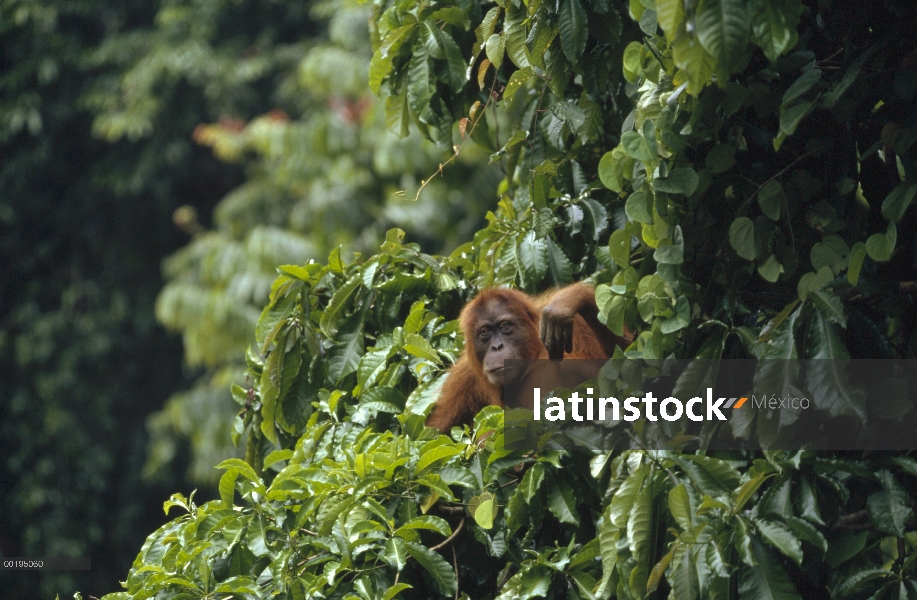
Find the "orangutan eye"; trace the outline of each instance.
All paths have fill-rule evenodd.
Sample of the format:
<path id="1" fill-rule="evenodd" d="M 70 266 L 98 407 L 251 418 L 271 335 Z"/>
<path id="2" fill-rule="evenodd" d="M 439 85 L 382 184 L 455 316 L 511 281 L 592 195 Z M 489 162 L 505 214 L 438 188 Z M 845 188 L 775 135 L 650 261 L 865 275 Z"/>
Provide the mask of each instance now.
<path id="1" fill-rule="evenodd" d="M 479 334 L 482 337 L 487 337 L 491 334 L 491 330 L 489 326 L 485 326 L 480 329 Z"/>
<path id="2" fill-rule="evenodd" d="M 504 333 L 508 333 L 511 329 L 511 325 L 508 321 L 504 321 L 499 324 L 500 331 Z"/>

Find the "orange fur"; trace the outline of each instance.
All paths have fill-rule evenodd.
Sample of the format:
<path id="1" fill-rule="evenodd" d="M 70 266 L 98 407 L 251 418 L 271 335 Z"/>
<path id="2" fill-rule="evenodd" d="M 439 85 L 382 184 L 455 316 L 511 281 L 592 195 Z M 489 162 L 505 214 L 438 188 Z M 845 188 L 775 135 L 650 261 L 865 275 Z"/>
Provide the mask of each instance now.
<path id="1" fill-rule="evenodd" d="M 471 422 L 476 413 L 488 405 L 503 406 L 501 386 L 493 384 L 487 377 L 474 347 L 474 341 L 481 317 L 496 305 L 515 316 L 522 329 L 514 334 L 513 347 L 515 351 L 513 358 L 526 359 L 548 358 L 548 352 L 539 336 L 543 315 L 573 314 L 572 328 L 572 351 L 563 353 L 564 358 L 604 359 L 611 357 L 615 346 L 626 346 L 630 339 L 616 336 L 597 320 L 598 310 L 595 303 L 594 290 L 582 284 L 574 284 L 560 290 L 555 290 L 533 298 L 519 291 L 505 288 L 492 288 L 484 290 L 464 307 L 460 316 L 460 321 L 465 340 L 465 348 L 460 358 L 452 368 L 433 412 L 427 421 L 427 425 L 446 431 L 453 426 Z"/>

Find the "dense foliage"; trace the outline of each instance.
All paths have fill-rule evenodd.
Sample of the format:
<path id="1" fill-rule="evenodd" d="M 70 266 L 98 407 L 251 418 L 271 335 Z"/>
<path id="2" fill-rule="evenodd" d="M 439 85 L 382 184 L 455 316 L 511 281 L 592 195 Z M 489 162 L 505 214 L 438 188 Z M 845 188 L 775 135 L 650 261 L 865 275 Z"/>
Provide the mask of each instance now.
<path id="1" fill-rule="evenodd" d="M 399 136 L 415 130 L 458 157 L 474 142 L 490 149 L 506 175 L 488 225 L 447 257 L 430 256 L 392 228 L 378 254 L 351 261 L 334 249 L 326 262 L 281 266 L 247 354 L 249 385 L 231 388 L 241 407 L 233 431 L 247 458 L 223 461 L 219 500 L 198 505 L 178 494 L 167 505 L 187 512 L 148 538 L 121 592 L 108 598 L 393 598 L 466 597 L 909 598 L 917 595 L 917 533 L 914 526 L 917 461 L 908 455 L 649 451 L 597 452 L 562 438 L 532 454 L 502 449 L 502 411 L 485 409 L 472 427 L 441 435 L 423 422 L 463 342 L 455 318 L 462 303 L 483 285 L 510 284 L 531 292 L 591 276 L 604 320 L 617 333 L 626 326 L 638 336 L 624 354 L 632 359 L 765 357 L 780 358 L 915 357 L 915 227 L 914 96 L 917 86 L 911 6 L 893 1 L 871 6 L 868 15 L 848 4 L 791 0 L 632 1 L 404 2 L 375 4 L 369 85 L 383 96 L 387 125 Z M 912 419 L 917 409 L 907 403 L 849 394 L 844 386 L 785 372 L 771 375 L 784 388 L 838 396 L 834 418 L 853 414 L 871 424 Z M 740 425 L 776 440 L 793 424 L 761 419 Z"/>
<path id="2" fill-rule="evenodd" d="M 147 470 L 153 472 L 170 463 L 183 439 L 190 439 L 192 450 L 191 476 L 200 483 L 216 484 L 212 465 L 233 453 L 225 425 L 235 407 L 228 392 L 230 384 L 244 382 L 243 356 L 262 305 L 266 303 L 277 265 L 319 259 L 336 247 L 371 254 L 391 226 L 403 227 L 429 251 L 452 249 L 479 229 L 500 175 L 495 167 L 484 167 L 485 153 L 467 153 L 441 178 L 431 182 L 415 203 L 419 180 L 436 170 L 440 154 L 416 134 L 401 141 L 387 133 L 381 105 L 374 102 L 365 83 L 372 51 L 367 33 L 368 6 L 336 1 L 316 3 L 306 11 L 301 5 L 242 7 L 254 13 L 247 24 L 232 3 L 198 1 L 162 6 L 154 28 L 111 38 L 95 52 L 95 60 L 119 65 L 119 79 L 95 85 L 90 100 L 97 113 L 94 129 L 108 137 L 143 135 L 162 110 L 162 92 L 190 84 L 201 90 L 220 116 L 194 128 L 194 139 L 224 161 L 244 165 L 248 180 L 225 195 L 214 209 L 212 228 L 198 222 L 195 212 L 184 209 L 175 214 L 178 222 L 194 236 L 192 242 L 164 262 L 166 284 L 156 303 L 158 321 L 182 334 L 188 364 L 203 371 L 193 388 L 173 396 L 152 421 L 154 438 Z M 254 119 L 242 102 L 263 88 L 270 91 Z M 263 25 L 256 17 L 263 10 Z"/>
<path id="3" fill-rule="evenodd" d="M 147 2 L 7 0 L 0 2 L 0 301 L 0 482 L 0 553 L 4 556 L 93 556 L 92 572 L 0 572 L 0 588 L 4 597 L 45 598 L 77 589 L 104 590 L 116 585 L 144 533 L 163 522 L 158 499 L 181 484 L 182 473 L 164 469 L 157 480 L 141 479 L 146 444 L 145 417 L 184 384 L 181 344 L 156 325 L 152 306 L 161 287 L 160 260 L 188 239 L 170 223 L 175 206 L 187 202 L 205 211 L 241 178 L 237 168 L 221 164 L 188 138 L 200 109 L 194 92 L 167 99 L 171 118 L 158 121 L 156 133 L 142 146 L 125 142 L 111 144 L 92 138 L 92 117 L 82 106 L 88 83 L 114 76 L 111 70 L 88 62 L 93 50 L 107 36 L 151 23 L 153 16 Z"/>

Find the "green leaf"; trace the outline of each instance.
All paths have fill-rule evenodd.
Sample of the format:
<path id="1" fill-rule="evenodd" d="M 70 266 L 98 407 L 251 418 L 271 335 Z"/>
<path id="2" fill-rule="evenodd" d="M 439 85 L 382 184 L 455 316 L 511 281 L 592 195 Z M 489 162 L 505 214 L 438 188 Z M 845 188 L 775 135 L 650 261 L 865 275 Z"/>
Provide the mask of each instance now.
<path id="1" fill-rule="evenodd" d="M 585 49 L 588 33 L 587 15 L 580 0 L 560 0 L 558 12 L 558 22 L 561 44 L 564 54 L 570 63 L 576 64 Z"/>
<path id="2" fill-rule="evenodd" d="M 895 247 L 897 239 L 897 230 L 894 222 L 890 222 L 888 226 L 885 234 L 874 234 L 867 239 L 866 244 L 866 251 L 870 258 L 877 262 L 886 262 L 890 259 Z"/>
<path id="3" fill-rule="evenodd" d="M 892 473 L 885 469 L 878 472 L 878 477 L 883 486 L 883 491 L 875 492 L 868 497 L 867 506 L 871 520 L 881 530 L 889 534 L 899 537 L 904 537 L 906 529 L 906 524 L 912 513 L 908 494 L 899 484 Z"/>
<path id="4" fill-rule="evenodd" d="M 671 582 L 674 600 L 694 600 L 700 596 L 700 584 L 698 575 L 696 551 L 692 552 L 692 546 L 685 544 L 677 544 L 674 548 L 673 558 L 669 569 Z"/>
<path id="5" fill-rule="evenodd" d="M 873 53 L 882 47 L 878 45 L 874 45 L 858 55 L 858 58 L 848 67 L 843 76 L 824 97 L 823 105 L 828 108 L 833 108 L 836 103 L 857 78 L 862 70 L 862 68 L 865 63 Z"/>
<path id="6" fill-rule="evenodd" d="M 821 242 L 815 244 L 811 250 L 810 257 L 813 265 L 816 269 L 820 269 L 825 266 L 830 267 L 834 276 L 838 275 L 841 271 L 847 268 L 849 259 L 850 249 L 844 240 L 839 235 L 833 234 L 826 234 Z"/>
<path id="7" fill-rule="evenodd" d="M 761 47 L 765 55 L 771 62 L 775 62 L 780 56 L 796 45 L 798 38 L 797 29 L 802 8 L 801 0 L 770 0 L 756 2 L 751 22 L 752 36 L 754 43 Z"/>
<path id="8" fill-rule="evenodd" d="M 846 318 L 842 304 L 840 300 L 833 292 L 823 289 L 811 291 L 808 297 L 824 316 L 833 323 L 846 328 Z"/>
<path id="9" fill-rule="evenodd" d="M 580 198 L 578 205 L 588 217 L 588 221 L 592 226 L 592 240 L 598 242 L 601 236 L 607 229 L 609 217 L 607 212 L 604 206 L 596 200 L 588 197 Z M 588 233 L 584 230 L 584 234 Z"/>
<path id="10" fill-rule="evenodd" d="M 660 244 L 654 253 L 654 258 L 658 263 L 674 265 L 682 264 L 684 259 L 684 240 L 680 225 L 676 225 L 673 237 L 672 243 L 667 245 Z"/>
<path id="11" fill-rule="evenodd" d="M 519 69 L 512 74 L 506 85 L 503 96 L 503 100 L 507 103 L 511 102 L 515 95 L 525 82 L 526 82 L 533 76 L 533 72 L 531 68 L 527 68 L 523 69 Z"/>
<path id="12" fill-rule="evenodd" d="M 486 40 L 485 50 L 488 60 L 490 60 L 496 70 L 501 67 L 505 51 L 505 38 L 503 34 L 493 34 Z"/>
<path id="13" fill-rule="evenodd" d="M 812 394 L 816 406 L 827 411 L 830 416 L 855 415 L 865 422 L 867 417 L 866 410 L 866 391 L 858 385 L 851 385 L 845 369 L 846 361 L 849 355 L 837 331 L 823 310 L 814 315 L 810 328 L 810 339 L 812 358 L 825 360 L 812 360 L 806 373 L 807 387 Z"/>
<path id="14" fill-rule="evenodd" d="M 367 409 L 396 414 L 401 413 L 405 405 L 406 399 L 403 393 L 396 389 L 388 387 L 375 387 L 364 392 L 360 399 L 360 406 Z"/>
<path id="15" fill-rule="evenodd" d="M 711 173 L 716 174 L 722 173 L 730 169 L 736 163 L 735 158 L 736 148 L 729 144 L 718 144 L 712 148 L 710 152 L 707 154 L 705 162 L 707 167 Z"/>
<path id="16" fill-rule="evenodd" d="M 785 272 L 783 265 L 778 260 L 775 255 L 772 254 L 762 263 L 757 266 L 757 270 L 760 276 L 767 281 L 772 283 L 776 282 L 781 274 Z"/>
<path id="17" fill-rule="evenodd" d="M 221 476 L 218 487 L 223 507 L 229 509 L 231 509 L 234 505 L 234 499 L 235 485 L 239 472 L 237 469 L 233 468 L 228 470 Z"/>
<path id="18" fill-rule="evenodd" d="M 394 585 L 387 590 L 382 597 L 382 600 L 392 600 L 401 592 L 408 589 L 412 589 L 411 585 L 402 582 Z M 400 571 L 400 567 L 398 570 Z"/>
<path id="19" fill-rule="evenodd" d="M 605 597 L 605 591 L 608 587 L 614 574 L 614 570 L 617 559 L 617 546 L 620 535 L 620 530 L 611 523 L 610 516 L 610 504 L 609 507 L 601 518 L 598 524 L 598 538 L 601 557 L 602 573 L 602 578 L 596 591 L 596 596 L 600 598 Z"/>
<path id="20" fill-rule="evenodd" d="M 691 168 L 679 168 L 671 171 L 667 177 L 663 178 L 657 178 L 652 181 L 653 188 L 659 191 L 674 194 L 682 194 L 686 196 L 692 195 L 697 188 L 699 181 L 697 173 Z"/>
<path id="21" fill-rule="evenodd" d="M 766 480 L 774 474 L 771 473 L 760 473 L 742 484 L 742 486 L 732 492 L 733 506 L 732 512 L 735 514 L 742 510 L 744 506 L 752 497 Z"/>
<path id="22" fill-rule="evenodd" d="M 448 445 L 434 448 L 423 454 L 418 461 L 414 469 L 415 476 L 419 475 L 424 471 L 434 465 L 455 456 L 459 455 L 462 451 L 454 446 Z"/>
<path id="23" fill-rule="evenodd" d="M 834 278 L 832 270 L 828 267 L 823 267 L 816 273 L 807 273 L 803 275 L 797 285 L 797 293 L 801 299 L 806 299 L 810 293 L 823 288 L 829 284 Z"/>
<path id="24" fill-rule="evenodd" d="M 585 112 L 574 103 L 565 101 L 558 101 L 550 106 L 551 111 L 557 119 L 564 122 L 573 134 L 577 134 L 585 122 L 586 118 Z"/>
<path id="25" fill-rule="evenodd" d="M 789 107 L 793 102 L 803 96 L 819 82 L 821 81 L 822 72 L 818 69 L 810 69 L 797 78 L 784 94 L 782 101 L 782 107 Z"/>
<path id="26" fill-rule="evenodd" d="M 446 537 L 450 536 L 452 531 L 448 523 L 443 518 L 431 515 L 423 515 L 414 518 L 398 528 L 395 532 L 396 535 L 404 531 L 421 529 L 435 531 Z"/>
<path id="27" fill-rule="evenodd" d="M 240 459 L 234 458 L 223 460 L 215 469 L 232 469 L 237 470 L 239 474 L 256 485 L 257 489 L 263 492 L 264 488 L 263 483 L 254 470 L 248 463 Z"/>
<path id="28" fill-rule="evenodd" d="M 405 42 L 409 41 L 410 37 L 416 27 L 416 22 L 398 28 L 390 32 L 385 38 L 379 48 L 374 54 L 370 63 L 369 72 L 369 85 L 374 94 L 378 94 L 383 80 L 390 74 L 393 66 L 393 59 Z"/>
<path id="29" fill-rule="evenodd" d="M 407 87 L 403 82 L 398 87 L 398 91 L 385 99 L 385 114 L 386 124 L 389 130 L 396 134 L 400 138 L 405 138 L 409 133 L 409 126 L 410 118 L 409 107 L 407 97 Z"/>
<path id="30" fill-rule="evenodd" d="M 417 334 L 406 334 L 404 350 L 412 355 L 437 364 L 442 364 L 442 361 L 435 349 L 427 339 Z"/>
<path id="31" fill-rule="evenodd" d="M 797 565 L 801 565 L 803 557 L 802 547 L 800 541 L 796 538 L 792 532 L 780 523 L 763 519 L 753 521 L 754 522 L 763 538 L 785 555 L 793 560 Z"/>
<path id="32" fill-rule="evenodd" d="M 528 17 L 526 6 L 522 4 L 517 5 L 511 2 L 507 4 L 504 20 L 504 34 L 506 38 L 506 52 L 515 65 L 521 70 L 532 66 L 528 49 L 525 42 L 527 36 L 525 21 Z"/>
<path id="33" fill-rule="evenodd" d="M 546 468 L 543 462 L 538 462 L 529 469 L 524 476 L 520 485 L 525 501 L 529 503 L 543 484 Z"/>
<path id="34" fill-rule="evenodd" d="M 525 289 L 533 290 L 545 277 L 548 267 L 548 260 L 547 245 L 545 241 L 535 239 L 535 233 L 530 231 L 515 244 L 515 260 Z"/>
<path id="35" fill-rule="evenodd" d="M 661 332 L 666 335 L 682 330 L 690 325 L 690 304 L 685 296 L 680 296 L 677 300 L 675 306 L 675 315 L 666 319 L 662 324 L 660 328 Z"/>
<path id="36" fill-rule="evenodd" d="M 744 600 L 802 600 L 795 587 L 778 561 L 774 559 L 756 539 L 751 539 L 751 548 L 757 567 L 751 567 L 745 564 L 741 564 L 739 570 L 739 595 Z"/>
<path id="37" fill-rule="evenodd" d="M 453 38 L 449 35 L 435 28 L 438 33 L 441 40 L 441 45 L 444 51 L 445 65 L 445 78 L 441 77 L 452 89 L 455 92 L 460 92 L 464 86 L 467 80 L 465 62 L 460 48 Z"/>
<path id="38" fill-rule="evenodd" d="M 780 123 L 780 131 L 787 136 L 792 135 L 803 118 L 811 112 L 814 107 L 814 103 L 809 101 L 803 101 L 781 110 Z"/>
<path id="39" fill-rule="evenodd" d="M 806 520 L 796 517 L 784 517 L 784 523 L 792 532 L 796 537 L 803 541 L 807 541 L 824 553 L 828 548 L 828 541 L 824 536 L 816 527 Z"/>
<path id="40" fill-rule="evenodd" d="M 662 28 L 669 42 L 672 42 L 683 28 L 685 23 L 686 16 L 684 8 L 684 3 L 680 0 L 656 0 L 655 7 L 657 14 L 657 21 Z"/>
<path id="41" fill-rule="evenodd" d="M 653 162 L 657 157 L 657 150 L 655 138 L 649 140 L 638 132 L 633 131 L 629 131 L 622 136 L 621 141 L 624 148 L 628 155 L 635 159 L 648 164 Z"/>
<path id="42" fill-rule="evenodd" d="M 449 24 L 460 26 L 466 30 L 470 27 L 470 19 L 468 13 L 460 7 L 452 6 L 441 8 L 431 13 L 428 17 L 429 20 L 436 21 L 442 21 Z"/>
<path id="43" fill-rule="evenodd" d="M 917 184 L 909 184 L 902 182 L 896 186 L 883 202 L 881 208 L 883 216 L 887 219 L 894 222 L 900 221 L 906 211 L 912 202 L 914 197 L 917 192 Z"/>
<path id="44" fill-rule="evenodd" d="M 547 272 L 548 278 L 552 286 L 560 288 L 573 282 L 573 268 L 572 264 L 560 247 L 554 243 L 550 237 L 545 238 L 547 248 L 548 271 Z"/>
<path id="45" fill-rule="evenodd" d="M 407 85 L 407 100 L 410 108 L 417 117 L 429 110 L 429 104 L 435 90 L 432 69 L 429 56 L 423 47 L 415 44 L 414 52 L 408 66 Z"/>
<path id="46" fill-rule="evenodd" d="M 469 508 L 476 523 L 482 528 L 487 530 L 492 529 L 494 525 L 495 509 L 495 502 L 492 495 L 487 494 L 488 497 L 473 506 L 469 501 Z"/>
<path id="47" fill-rule="evenodd" d="M 757 199 L 763 213 L 770 219 L 775 222 L 779 221 L 781 210 L 785 200 L 784 192 L 782 186 L 778 180 L 771 180 L 761 187 L 758 193 Z"/>
<path id="48" fill-rule="evenodd" d="M 404 539 L 400 537 L 392 537 L 386 542 L 383 553 L 381 556 L 384 561 L 395 570 L 400 572 L 405 566 L 407 559 L 407 549 Z"/>
<path id="49" fill-rule="evenodd" d="M 320 321 L 320 327 L 323 333 L 329 338 L 333 338 L 337 330 L 337 325 L 341 319 L 342 313 L 345 310 L 356 291 L 362 286 L 362 278 L 359 274 L 355 274 L 343 285 L 335 292 L 322 314 Z"/>
<path id="50" fill-rule="evenodd" d="M 528 568 L 524 568 L 514 575 L 506 584 L 495 600 L 525 600 L 537 597 L 544 597 L 548 594 L 552 581 L 552 570 L 543 565 L 537 564 Z"/>
<path id="51" fill-rule="evenodd" d="M 360 310 L 349 317 L 342 325 L 335 338 L 335 342 L 328 351 L 326 362 L 327 366 L 329 379 L 336 383 L 348 375 L 356 371 L 363 353 L 363 329 L 368 311 L 372 303 L 372 294 L 363 301 Z"/>
<path id="52" fill-rule="evenodd" d="M 642 465 L 630 473 L 613 497 L 609 509 L 609 517 L 613 525 L 618 528 L 622 528 L 626 526 L 627 520 L 638 494 L 643 485 L 644 480 L 649 469 L 648 465 Z"/>
<path id="53" fill-rule="evenodd" d="M 729 235 L 730 245 L 735 249 L 739 256 L 748 260 L 754 260 L 756 257 L 756 247 L 754 222 L 750 219 L 746 217 L 740 217 L 730 224 Z"/>
<path id="54" fill-rule="evenodd" d="M 651 571 L 647 581 L 646 594 L 648 595 L 657 590 L 662 577 L 669 565 L 673 557 L 676 548 L 674 547 L 660 559 Z"/>
<path id="55" fill-rule="evenodd" d="M 687 76 L 688 84 L 687 90 L 689 94 L 697 95 L 709 81 L 717 66 L 717 60 L 706 51 L 696 35 L 679 34 L 672 43 L 673 57 L 677 66 L 684 71 Z"/>
<path id="56" fill-rule="evenodd" d="M 702 0 L 699 4 L 695 20 L 696 24 L 697 36 L 704 49 L 722 65 L 731 65 L 738 62 L 740 56 L 744 53 L 749 38 L 749 21 L 744 0 Z"/>
<path id="57" fill-rule="evenodd" d="M 548 498 L 548 505 L 549 509 L 561 522 L 579 525 L 580 519 L 579 513 L 576 509 L 576 495 L 573 489 L 564 481 L 558 478 L 551 472 L 547 472 Z"/>
<path id="58" fill-rule="evenodd" d="M 645 593 L 646 587 L 645 583 L 649 570 L 650 550 L 652 543 L 653 502 L 654 498 L 652 485 L 645 485 L 636 498 L 628 519 L 627 528 L 627 534 L 628 546 L 634 559 L 637 563 L 636 573 L 632 573 L 630 579 L 631 589 L 641 595 Z"/>
<path id="59" fill-rule="evenodd" d="M 668 496 L 668 508 L 674 519 L 683 530 L 690 530 L 693 526 L 693 511 L 691 506 L 690 499 L 684 484 L 679 484 L 670 490 Z"/>
<path id="60" fill-rule="evenodd" d="M 625 212 L 631 220 L 641 223 L 653 224 L 652 209 L 652 197 L 648 194 L 642 191 L 638 191 L 628 196 L 625 206 Z"/>
<path id="61" fill-rule="evenodd" d="M 581 94 L 578 104 L 584 115 L 585 121 L 579 129 L 577 133 L 582 143 L 587 144 L 596 140 L 603 133 L 604 119 L 602 108 L 600 105 L 592 101 L 584 90 Z"/>
<path id="62" fill-rule="evenodd" d="M 863 588 L 865 584 L 878 579 L 885 579 L 893 577 L 893 573 L 884 569 L 869 567 L 865 567 L 855 572 L 840 580 L 834 589 L 834 597 L 845 597 Z M 898 598 L 910 598 L 906 595 L 902 595 Z"/>
<path id="63" fill-rule="evenodd" d="M 724 461 L 712 457 L 697 455 L 672 456 L 672 459 L 688 476 L 703 493 L 712 496 L 716 496 L 731 492 L 739 486 L 740 475 L 734 468 Z"/>
<path id="64" fill-rule="evenodd" d="M 657 34 L 658 22 L 657 15 L 655 10 L 648 8 L 644 10 L 639 19 L 639 26 L 644 33 L 651 36 Z"/>
<path id="65" fill-rule="evenodd" d="M 847 279 L 852 286 L 856 287 L 864 260 L 867 255 L 866 245 L 861 242 L 857 242 L 851 250 L 849 261 L 849 267 L 847 275 Z"/>
<path id="66" fill-rule="evenodd" d="M 450 595 L 454 594 L 457 588 L 457 583 L 453 569 L 438 553 L 422 545 L 410 542 L 406 543 L 408 554 L 420 563 L 432 577 L 436 584 L 441 594 Z"/>

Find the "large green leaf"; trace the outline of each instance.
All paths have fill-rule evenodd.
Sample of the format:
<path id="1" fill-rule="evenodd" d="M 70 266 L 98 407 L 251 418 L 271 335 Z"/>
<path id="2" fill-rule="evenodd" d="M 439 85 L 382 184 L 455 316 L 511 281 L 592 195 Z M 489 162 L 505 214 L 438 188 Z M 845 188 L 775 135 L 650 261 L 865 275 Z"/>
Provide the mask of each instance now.
<path id="1" fill-rule="evenodd" d="M 748 260 L 754 260 L 756 256 L 755 226 L 753 221 L 746 217 L 741 217 L 732 222 L 729 231 L 729 241 L 731 246 L 735 249 L 739 256 Z"/>
<path id="2" fill-rule="evenodd" d="M 674 550 L 672 560 L 669 566 L 668 578 L 672 587 L 673 595 L 675 600 L 696 600 L 700 594 L 700 584 L 697 566 L 697 555 L 694 546 L 686 544 L 677 544 Z"/>
<path id="3" fill-rule="evenodd" d="M 774 222 L 779 220 L 782 208 L 785 201 L 784 192 L 782 186 L 778 180 L 771 180 L 762 186 L 758 193 L 757 199 L 763 213 Z"/>
<path id="4" fill-rule="evenodd" d="M 491 62 L 495 69 L 499 69 L 502 64 L 503 58 L 505 54 L 505 34 L 492 34 L 487 40 L 485 44 L 485 50 L 487 57 Z"/>
<path id="5" fill-rule="evenodd" d="M 887 227 L 886 234 L 877 233 L 870 236 L 866 242 L 866 251 L 870 258 L 877 262 L 885 262 L 889 261 L 894 250 L 897 240 L 897 229 L 894 222 L 890 222 Z"/>
<path id="6" fill-rule="evenodd" d="M 749 600 L 802 600 L 782 566 L 756 539 L 752 539 L 751 546 L 753 555 L 757 563 L 757 567 L 752 567 L 742 564 L 739 568 L 739 593 L 741 598 Z"/>
<path id="7" fill-rule="evenodd" d="M 745 0 L 702 0 L 699 4 L 695 19 L 698 37 L 705 50 L 711 55 L 722 65 L 729 65 L 738 62 L 738 58 L 742 55 L 748 42 L 749 32 L 749 22 Z"/>
<path id="8" fill-rule="evenodd" d="M 570 62 L 576 64 L 585 49 L 588 33 L 587 16 L 580 0 L 560 0 L 559 4 L 558 23 L 562 48 L 565 55 Z"/>
<path id="9" fill-rule="evenodd" d="M 547 474 L 547 486 L 548 506 L 551 512 L 562 522 L 578 525 L 580 521 L 580 516 L 576 508 L 577 497 L 573 489 L 561 477 L 555 476 L 550 470 Z"/>
<path id="10" fill-rule="evenodd" d="M 652 181 L 653 188 L 659 191 L 674 194 L 682 194 L 686 196 L 692 195 L 697 188 L 699 181 L 697 173 L 691 168 L 679 168 L 671 170 L 666 178 L 657 178 Z"/>
<path id="11" fill-rule="evenodd" d="M 760 0 L 752 4 L 754 8 L 751 17 L 752 40 L 759 46 L 770 61 L 774 62 L 784 53 L 796 45 L 798 37 L 797 28 L 802 8 L 801 0 Z"/>
<path id="12" fill-rule="evenodd" d="M 603 515 L 598 525 L 598 535 L 601 558 L 602 572 L 602 577 L 595 595 L 601 598 L 606 596 L 606 592 L 613 576 L 618 554 L 617 549 L 617 544 L 620 537 L 620 530 L 611 522 L 610 515 L 611 505 Z"/>
<path id="13" fill-rule="evenodd" d="M 435 90 L 433 79 L 433 72 L 430 59 L 423 45 L 415 45 L 414 52 L 410 61 L 407 73 L 407 100 L 410 108 L 418 118 L 429 110 L 429 104 Z"/>
<path id="14" fill-rule="evenodd" d="M 372 303 L 372 293 L 364 301 L 359 311 L 350 316 L 341 326 L 335 337 L 335 342 L 329 350 L 327 356 L 328 377 L 331 381 L 338 382 L 343 378 L 356 371 L 363 353 L 363 329 L 368 311 Z"/>
<path id="15" fill-rule="evenodd" d="M 401 537 L 392 537 L 386 542 L 383 553 L 381 556 L 384 561 L 397 571 L 401 571 L 405 566 L 408 557 L 406 543 Z"/>
<path id="16" fill-rule="evenodd" d="M 637 132 L 631 131 L 624 134 L 621 139 L 624 148 L 628 155 L 635 159 L 649 164 L 657 158 L 655 138 L 649 139 Z"/>
<path id="17" fill-rule="evenodd" d="M 905 536 L 906 524 L 913 513 L 908 495 L 889 470 L 882 469 L 879 473 L 879 479 L 883 486 L 883 490 L 872 494 L 868 498 L 867 505 L 870 517 L 877 527 L 886 533 L 900 537 Z"/>
<path id="18" fill-rule="evenodd" d="M 528 15 L 525 5 L 521 4 L 509 3 L 506 8 L 506 14 L 504 18 L 504 34 L 506 38 L 506 51 L 508 56 L 520 70 L 531 66 L 531 61 L 525 41 L 527 36 L 525 21 Z"/>
<path id="19" fill-rule="evenodd" d="M 432 577 L 438 588 L 440 593 L 446 595 L 450 595 L 454 594 L 457 588 L 457 583 L 453 569 L 438 553 L 422 545 L 415 543 L 407 542 L 406 547 L 408 554 L 420 563 Z"/>
<path id="20" fill-rule="evenodd" d="M 573 268 L 572 264 L 565 254 L 562 249 L 549 238 L 545 238 L 547 253 L 548 268 L 547 272 L 548 278 L 552 286 L 559 288 L 569 284 L 573 282 Z"/>
<path id="21" fill-rule="evenodd" d="M 812 361 L 807 362 L 806 377 L 806 387 L 811 394 L 814 404 L 819 410 L 827 411 L 830 416 L 853 415 L 865 422 L 867 418 L 866 405 L 866 390 L 856 383 L 852 385 L 846 372 L 849 354 L 842 342 L 835 326 L 826 315 L 819 311 L 813 314 L 809 336 Z"/>
<path id="22" fill-rule="evenodd" d="M 754 522 L 763 538 L 782 553 L 800 565 L 803 558 L 803 553 L 800 541 L 790 530 L 778 522 L 761 519 Z"/>
<path id="23" fill-rule="evenodd" d="M 548 271 L 548 251 L 546 241 L 535 239 L 535 233 L 531 231 L 517 241 L 515 248 L 515 257 L 524 288 L 534 290 L 535 286 L 542 281 Z"/>
<path id="24" fill-rule="evenodd" d="M 881 208 L 883 216 L 887 219 L 894 222 L 900 221 L 905 212 L 911 204 L 917 191 L 917 184 L 902 182 L 892 190 L 892 191 L 884 200 Z"/>
<path id="25" fill-rule="evenodd" d="M 685 455 L 671 457 L 703 493 L 713 496 L 731 493 L 739 485 L 740 477 L 738 472 L 726 462 L 716 458 L 698 455 Z"/>
<path id="26" fill-rule="evenodd" d="M 323 333 L 330 338 L 334 337 L 338 324 L 342 318 L 342 314 L 348 306 L 357 290 L 362 286 L 362 278 L 359 274 L 355 274 L 343 285 L 335 292 L 324 311 L 320 320 L 320 326 Z"/>
<path id="27" fill-rule="evenodd" d="M 637 497 L 643 485 L 644 480 L 649 470 L 649 466 L 645 464 L 640 466 L 628 475 L 613 497 L 609 509 L 609 518 L 611 523 L 618 528 L 624 528 L 626 524 L 632 508 Z"/>
<path id="28" fill-rule="evenodd" d="M 668 496 L 668 508 L 674 519 L 683 530 L 689 530 L 693 525 L 693 510 L 690 503 L 690 499 L 684 484 L 679 484 L 670 490 Z"/>

